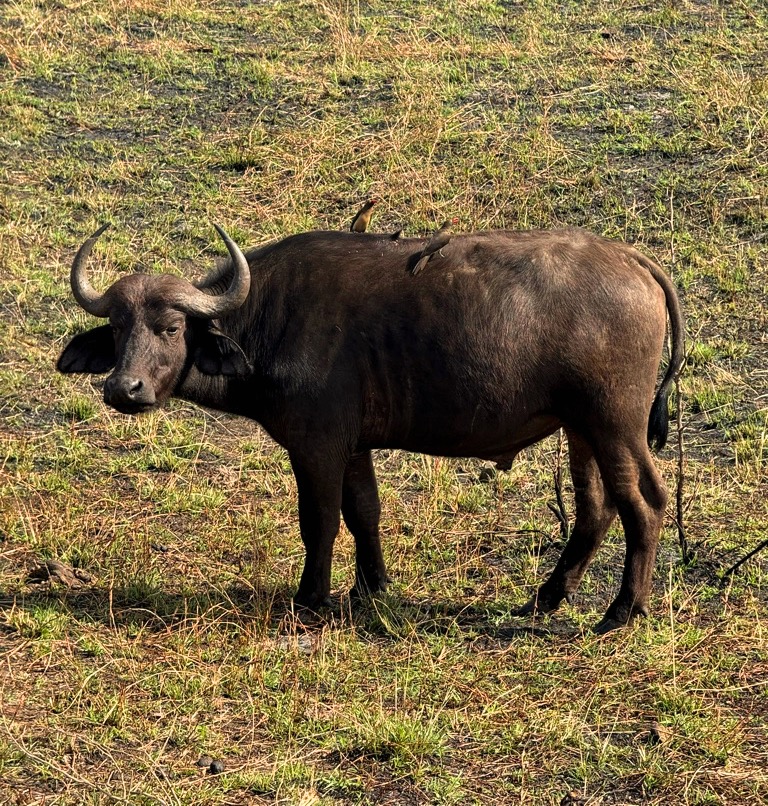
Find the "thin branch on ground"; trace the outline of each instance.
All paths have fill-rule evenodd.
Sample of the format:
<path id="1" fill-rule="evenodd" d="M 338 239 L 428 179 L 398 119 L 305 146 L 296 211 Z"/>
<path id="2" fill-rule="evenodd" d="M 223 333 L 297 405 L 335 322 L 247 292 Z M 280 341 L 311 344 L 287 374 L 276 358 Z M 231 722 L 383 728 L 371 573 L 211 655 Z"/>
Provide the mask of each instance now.
<path id="1" fill-rule="evenodd" d="M 567 542 L 570 536 L 570 525 L 568 512 L 564 501 L 562 489 L 562 466 L 564 441 L 562 428 L 558 434 L 558 438 L 557 457 L 553 475 L 556 499 L 556 505 L 548 502 L 547 506 L 553 513 L 557 519 L 560 525 L 560 529 L 563 540 Z"/>
<path id="2" fill-rule="evenodd" d="M 683 405 L 680 379 L 680 375 L 687 362 L 687 355 L 682 366 L 675 379 L 676 407 L 677 457 L 676 490 L 676 520 L 682 563 L 687 566 L 692 560 L 693 555 L 688 544 L 684 522 L 685 451 L 684 446 L 682 412 Z M 670 273 L 672 274 L 675 265 L 674 216 L 674 191 L 670 190 L 670 232 L 671 264 Z"/>
<path id="3" fill-rule="evenodd" d="M 721 577 L 721 584 L 724 584 L 729 576 L 736 572 L 741 566 L 758 553 L 765 548 L 768 547 L 768 539 L 766 539 L 742 558 L 739 560 L 724 572 Z"/>

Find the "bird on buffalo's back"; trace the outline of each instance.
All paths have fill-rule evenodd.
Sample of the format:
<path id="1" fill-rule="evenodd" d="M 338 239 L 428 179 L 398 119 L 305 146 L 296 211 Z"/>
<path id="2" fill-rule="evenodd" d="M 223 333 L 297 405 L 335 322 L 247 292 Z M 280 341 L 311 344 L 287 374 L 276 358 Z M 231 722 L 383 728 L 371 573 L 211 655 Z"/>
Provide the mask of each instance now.
<path id="1" fill-rule="evenodd" d="M 355 232 L 362 233 L 366 231 L 371 219 L 373 212 L 373 208 L 378 200 L 374 198 L 367 200 L 354 217 L 351 224 L 350 231 Z"/>
<path id="2" fill-rule="evenodd" d="M 418 274 L 426 265 L 435 253 L 437 253 L 448 244 L 451 239 L 453 233 L 452 228 L 454 224 L 458 223 L 458 219 L 454 218 L 445 221 L 432 237 L 423 249 L 412 271 L 412 276 Z"/>

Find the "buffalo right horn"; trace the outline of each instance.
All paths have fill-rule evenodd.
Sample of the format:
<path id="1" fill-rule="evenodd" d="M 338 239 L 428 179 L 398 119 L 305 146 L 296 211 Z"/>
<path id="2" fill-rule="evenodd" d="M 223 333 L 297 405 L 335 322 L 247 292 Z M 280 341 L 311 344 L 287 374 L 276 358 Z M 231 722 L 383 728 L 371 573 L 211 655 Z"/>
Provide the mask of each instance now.
<path id="1" fill-rule="evenodd" d="M 73 294 L 79 305 L 90 314 L 99 317 L 107 317 L 109 310 L 109 301 L 106 294 L 100 294 L 93 288 L 88 279 L 85 266 L 93 245 L 100 236 L 111 224 L 105 223 L 92 236 L 85 241 L 79 249 L 74 259 L 70 275 L 70 282 Z"/>
<path id="2" fill-rule="evenodd" d="M 249 294 L 251 277 L 248 261 L 235 243 L 219 225 L 214 223 L 215 228 L 224 242 L 231 257 L 233 272 L 233 278 L 227 290 L 217 295 L 211 295 L 193 287 L 189 292 L 176 302 L 177 307 L 190 315 L 205 318 L 213 319 L 238 308 L 243 304 Z"/>

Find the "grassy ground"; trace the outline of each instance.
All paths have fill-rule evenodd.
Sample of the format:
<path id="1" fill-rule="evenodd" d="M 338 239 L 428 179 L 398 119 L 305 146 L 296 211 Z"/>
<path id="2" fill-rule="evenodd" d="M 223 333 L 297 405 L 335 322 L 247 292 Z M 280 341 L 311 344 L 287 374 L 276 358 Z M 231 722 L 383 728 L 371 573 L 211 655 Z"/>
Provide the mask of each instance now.
<path id="1" fill-rule="evenodd" d="M 768 551 L 758 555 L 720 586 L 721 572 L 768 536 L 768 305 L 768 15 L 763 2 L 489 2 L 195 2 L 191 0 L 10 0 L 0 4 L 0 799 L 13 804 L 499 804 L 754 804 L 768 800 Z M 479 463 L 380 453 L 385 550 L 395 582 L 386 597 L 354 613 L 341 594 L 335 617 L 304 629 L 291 616 L 290 599 L 302 558 L 294 486 L 285 455 L 254 424 L 181 405 L 135 420 L 104 408 L 96 381 L 55 375 L 53 363 L 68 337 L 91 324 L 69 296 L 68 271 L 75 247 L 105 219 L 117 224 L 98 248 L 100 284 L 136 267 L 200 277 L 218 248 L 209 219 L 221 222 L 246 247 L 307 228 L 343 228 L 364 197 L 381 197 L 375 227 L 421 232 L 456 214 L 460 229 L 578 225 L 636 242 L 674 274 L 686 309 L 691 359 L 683 380 L 687 455 L 686 524 L 696 560 L 682 568 L 671 509 L 657 564 L 653 618 L 601 640 L 588 633 L 619 585 L 623 537 L 615 530 L 585 581 L 579 603 L 532 624 L 510 616 L 554 564 L 561 538 L 550 509 L 558 447 L 554 439 L 527 452 L 511 471 L 481 484 Z M 44 558 L 57 558 L 91 575 L 79 589 L 26 583 L 27 571 Z M 353 574 L 352 539 L 344 532 L 338 542 L 333 586 L 346 592 Z M 224 761 L 225 772 L 210 776 L 193 763 L 204 754 Z M 668 447 L 658 461 L 673 486 L 675 454 Z"/>

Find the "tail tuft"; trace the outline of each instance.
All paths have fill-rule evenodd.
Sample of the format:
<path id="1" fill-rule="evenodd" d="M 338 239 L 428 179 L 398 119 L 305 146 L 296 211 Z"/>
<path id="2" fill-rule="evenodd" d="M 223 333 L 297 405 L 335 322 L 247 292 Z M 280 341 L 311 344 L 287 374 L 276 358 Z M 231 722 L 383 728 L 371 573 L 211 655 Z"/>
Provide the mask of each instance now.
<path id="1" fill-rule="evenodd" d="M 658 452 L 665 446 L 668 438 L 669 424 L 669 414 L 668 401 L 670 388 L 666 387 L 660 391 L 653 403 L 649 417 L 647 435 L 647 441 L 651 451 Z"/>

